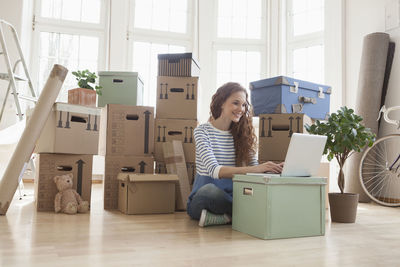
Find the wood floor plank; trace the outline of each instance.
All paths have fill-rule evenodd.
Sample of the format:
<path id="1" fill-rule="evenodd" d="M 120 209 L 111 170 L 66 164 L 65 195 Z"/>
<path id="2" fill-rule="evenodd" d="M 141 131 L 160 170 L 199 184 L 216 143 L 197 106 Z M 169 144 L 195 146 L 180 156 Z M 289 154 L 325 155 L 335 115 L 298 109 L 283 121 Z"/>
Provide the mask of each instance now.
<path id="1" fill-rule="evenodd" d="M 205 228 L 201 228 L 183 212 L 163 215 L 125 215 L 117 211 L 105 211 L 102 207 L 102 184 L 93 184 L 91 214 L 66 215 L 49 212 L 36 212 L 33 203 L 33 189 L 31 185 L 26 186 L 26 195 L 22 200 L 14 199 L 6 216 L 0 216 L 0 266 L 156 266 L 266 266 L 367 266 L 400 266 L 400 256 L 398 252 L 400 244 L 400 209 L 383 207 L 375 204 L 360 204 L 356 223 L 352 224 L 326 223 L 326 236 L 273 240 L 261 240 L 233 230 L 230 225 Z"/>

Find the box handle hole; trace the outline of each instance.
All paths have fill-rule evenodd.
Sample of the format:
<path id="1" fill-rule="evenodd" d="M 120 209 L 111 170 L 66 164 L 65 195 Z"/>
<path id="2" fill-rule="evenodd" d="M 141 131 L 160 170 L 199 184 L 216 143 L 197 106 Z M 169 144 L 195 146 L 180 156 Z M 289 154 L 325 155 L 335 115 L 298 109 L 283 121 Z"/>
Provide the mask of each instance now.
<path id="1" fill-rule="evenodd" d="M 173 136 L 180 135 L 184 134 L 180 131 L 168 131 L 168 135 Z"/>
<path id="2" fill-rule="evenodd" d="M 135 172 L 135 168 L 133 167 L 122 167 L 121 170 L 123 172 Z"/>
<path id="3" fill-rule="evenodd" d="M 87 122 L 85 118 L 77 116 L 71 116 L 71 122 L 85 123 Z"/>
<path id="4" fill-rule="evenodd" d="M 71 171 L 72 169 L 72 167 L 71 166 L 67 166 L 61 165 L 62 166 L 57 166 L 56 170 L 57 169 L 59 171 Z"/>
<path id="5" fill-rule="evenodd" d="M 252 197 L 253 193 L 253 188 L 245 188 L 247 187 L 243 188 L 243 195 L 251 195 Z"/>
<path id="6" fill-rule="evenodd" d="M 170 92 L 179 93 L 183 93 L 184 91 L 184 89 L 182 88 L 172 88 L 171 87 Z"/>
<path id="7" fill-rule="evenodd" d="M 127 120 L 138 120 L 139 118 L 139 116 L 134 114 L 127 114 L 126 117 Z"/>

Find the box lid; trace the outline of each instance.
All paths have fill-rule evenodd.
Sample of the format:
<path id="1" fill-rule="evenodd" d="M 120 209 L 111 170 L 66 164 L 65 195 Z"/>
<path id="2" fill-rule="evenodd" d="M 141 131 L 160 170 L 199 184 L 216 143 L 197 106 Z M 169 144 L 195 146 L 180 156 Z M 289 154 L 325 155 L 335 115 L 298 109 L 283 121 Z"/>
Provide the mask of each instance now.
<path id="1" fill-rule="evenodd" d="M 200 70 L 200 67 L 197 61 L 193 58 L 192 53 L 171 53 L 169 54 L 158 54 L 158 60 L 176 60 L 188 58 L 192 59 L 192 60 Z"/>
<path id="2" fill-rule="evenodd" d="M 257 184 L 276 185 L 292 185 L 296 184 L 315 185 L 326 185 L 327 181 L 327 178 L 321 177 L 274 177 L 268 174 L 252 174 L 250 175 L 234 175 L 233 182 L 241 182 Z"/>
<path id="3" fill-rule="evenodd" d="M 250 90 L 254 90 L 278 85 L 285 85 L 293 87 L 297 87 L 296 86 L 297 83 L 298 88 L 302 88 L 319 92 L 321 87 L 322 88 L 323 92 L 327 94 L 331 94 L 332 90 L 330 86 L 318 84 L 310 82 L 292 78 L 285 76 L 279 76 L 271 78 L 256 81 L 250 82 Z"/>
<path id="4" fill-rule="evenodd" d="M 94 115 L 100 115 L 101 113 L 101 108 L 84 106 L 82 105 L 77 105 L 64 103 L 60 102 L 56 102 L 53 107 L 53 111 L 61 111 L 74 113 L 78 113 Z"/>
<path id="5" fill-rule="evenodd" d="M 173 174 L 142 174 L 126 172 L 123 172 L 118 174 L 117 179 L 121 181 L 138 182 L 175 182 L 179 181 L 179 179 L 177 175 Z"/>
<path id="6" fill-rule="evenodd" d="M 119 71 L 99 71 L 98 74 L 100 76 L 134 76 L 134 77 L 138 76 L 140 77 L 140 75 L 138 73 L 138 72 Z"/>

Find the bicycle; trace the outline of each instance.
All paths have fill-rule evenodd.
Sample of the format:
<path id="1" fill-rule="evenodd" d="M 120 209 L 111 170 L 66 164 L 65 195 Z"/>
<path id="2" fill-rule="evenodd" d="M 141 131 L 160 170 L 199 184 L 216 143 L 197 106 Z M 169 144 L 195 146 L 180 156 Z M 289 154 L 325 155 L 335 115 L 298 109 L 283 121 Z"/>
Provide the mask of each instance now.
<path id="1" fill-rule="evenodd" d="M 367 195 L 376 203 L 386 206 L 395 207 L 400 206 L 400 155 L 399 151 L 400 143 L 400 134 L 391 134 L 377 139 L 372 146 L 367 148 L 364 152 L 362 156 L 359 168 L 359 176 L 361 185 Z M 400 110 L 400 106 L 397 106 L 386 109 L 386 107 L 382 106 L 377 120 L 379 120 L 382 113 L 385 121 L 391 124 L 397 125 L 397 129 L 400 129 L 400 121 L 391 119 L 388 116 L 389 112 L 396 110 Z"/>

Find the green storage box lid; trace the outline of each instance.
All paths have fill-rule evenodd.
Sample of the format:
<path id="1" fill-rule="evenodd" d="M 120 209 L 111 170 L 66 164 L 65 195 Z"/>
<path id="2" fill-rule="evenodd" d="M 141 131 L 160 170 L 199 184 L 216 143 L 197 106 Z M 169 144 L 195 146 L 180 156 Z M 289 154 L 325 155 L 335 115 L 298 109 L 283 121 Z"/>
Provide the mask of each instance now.
<path id="1" fill-rule="evenodd" d="M 236 174 L 235 176 L 234 174 L 233 182 L 242 182 L 260 184 L 272 185 L 299 184 L 306 184 L 325 185 L 327 182 L 327 178 L 321 177 L 276 177 L 278 176 L 273 177 L 268 175 L 269 174 L 251 175 L 246 175 Z"/>
<path id="2" fill-rule="evenodd" d="M 98 74 L 100 76 L 136 76 L 134 77 L 139 76 L 139 77 L 141 76 L 137 73 L 139 72 L 120 71 L 99 71 Z"/>

